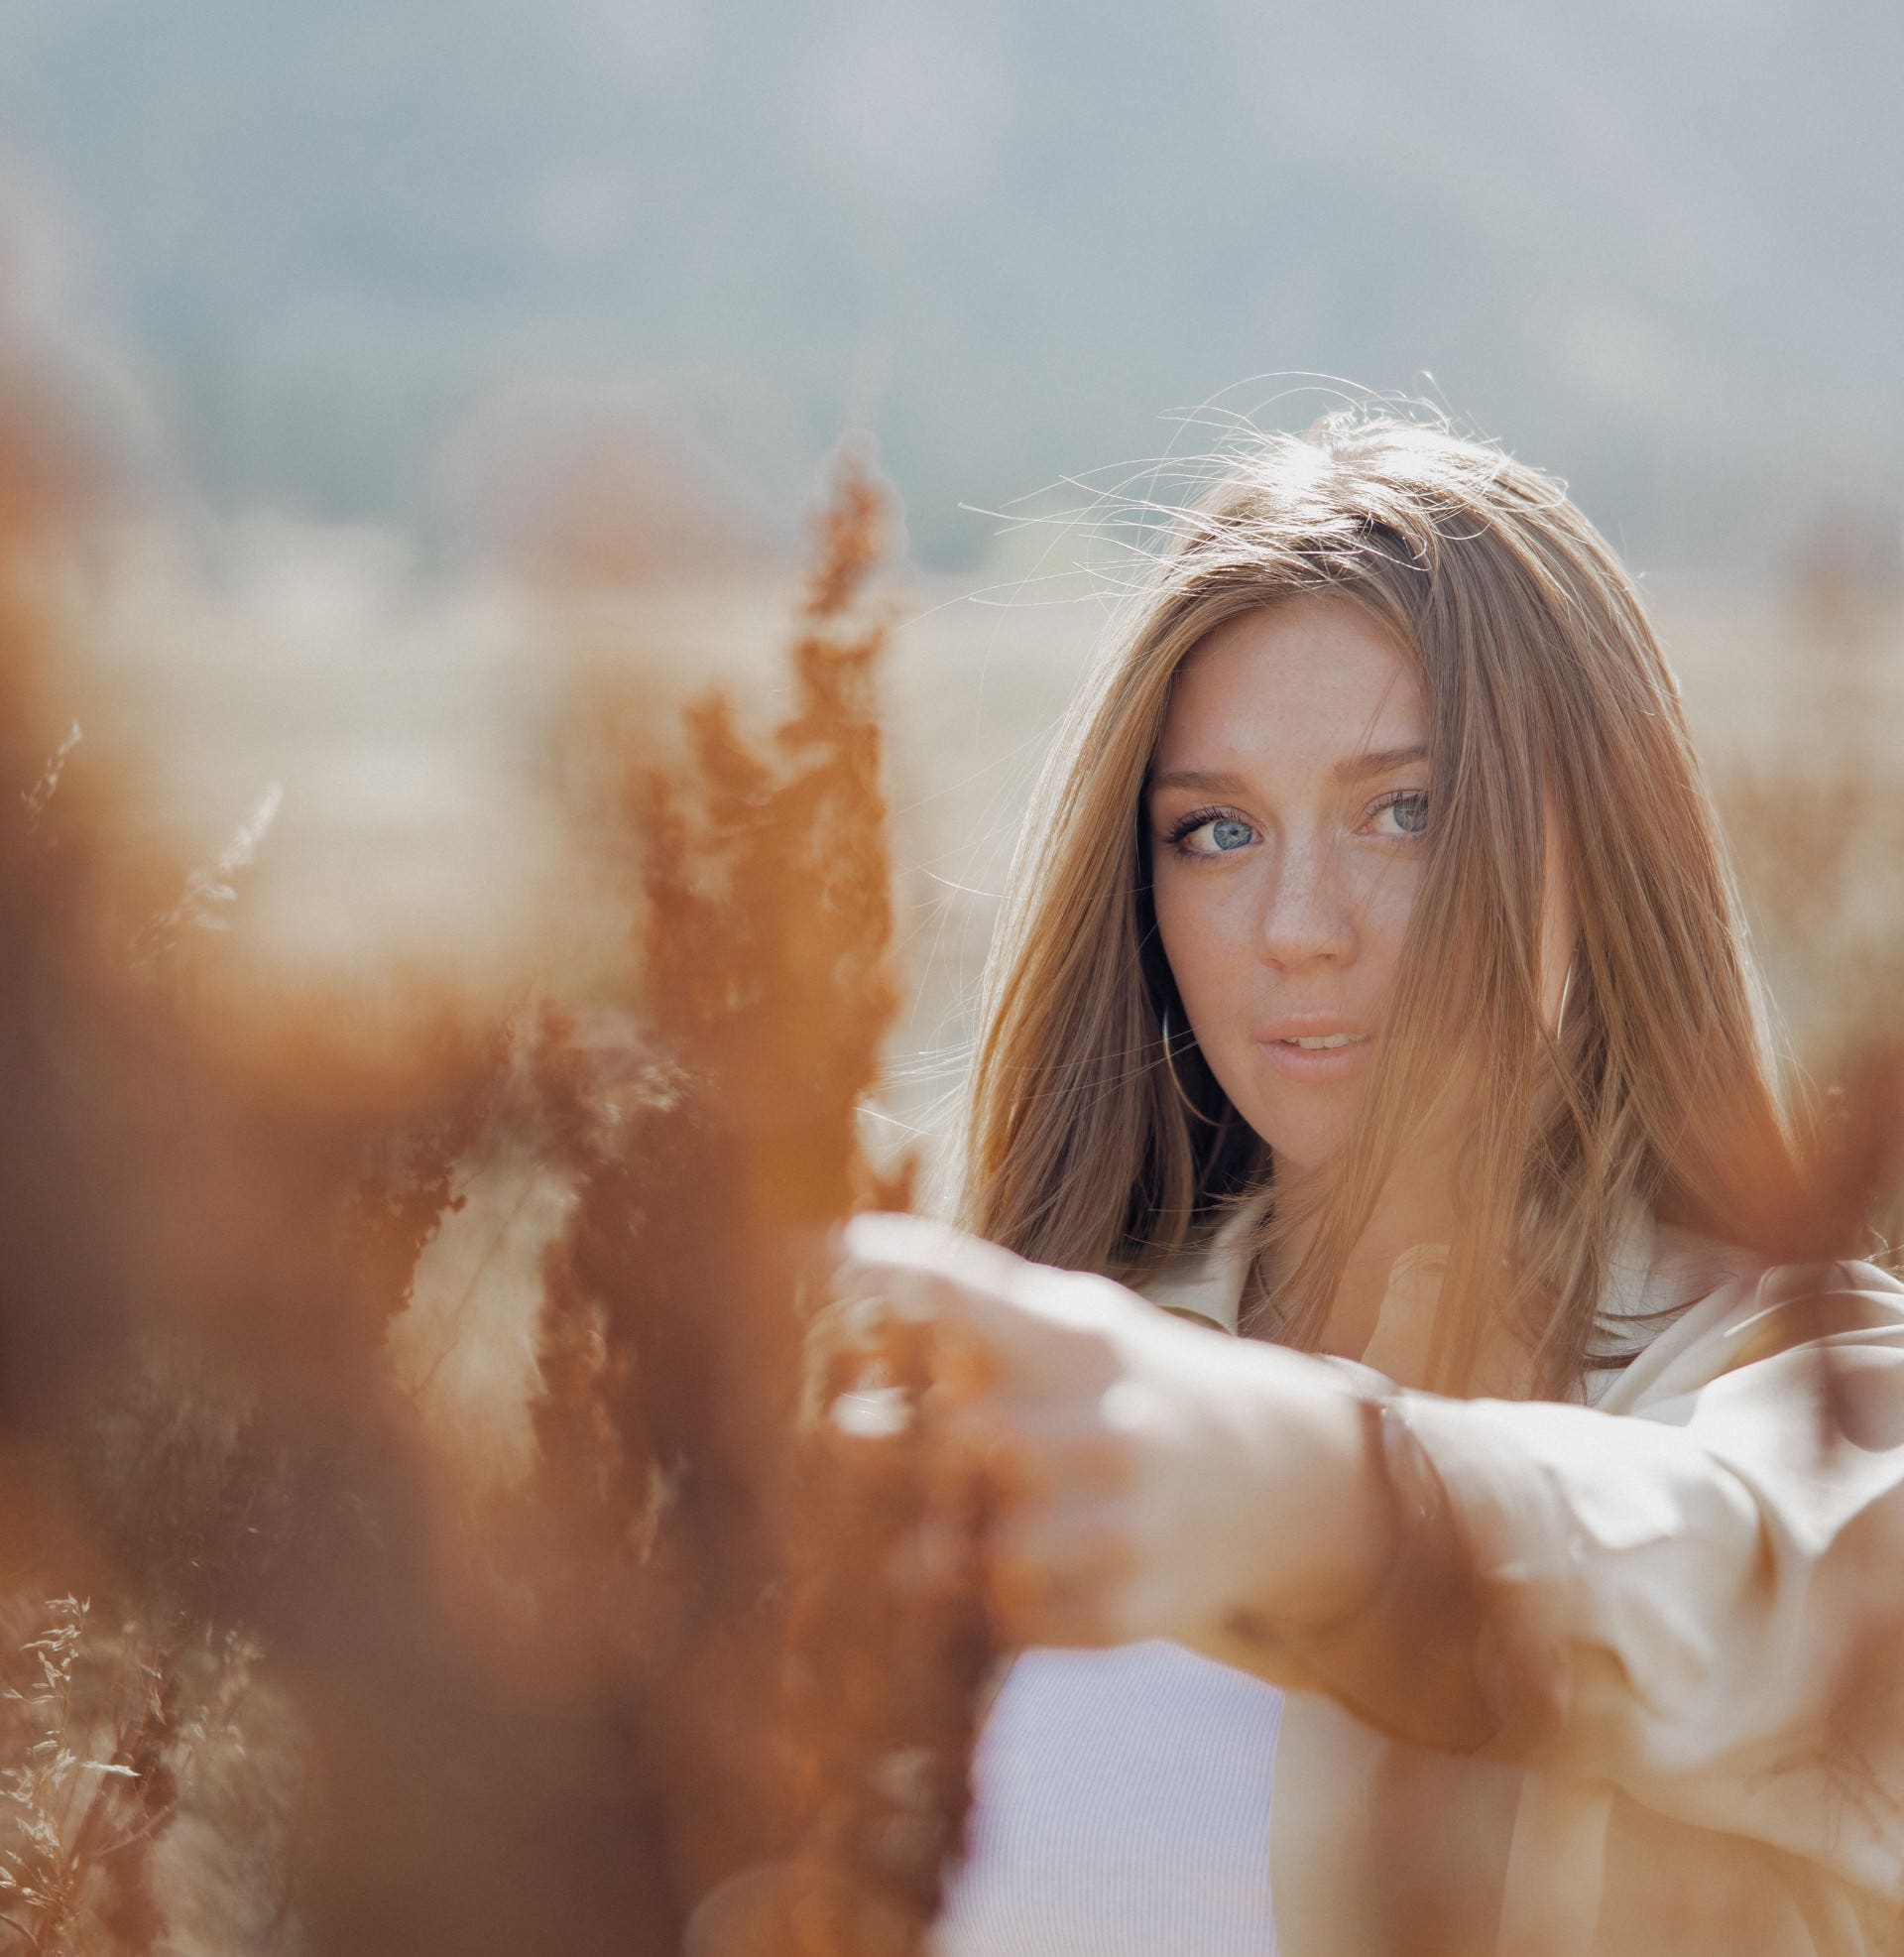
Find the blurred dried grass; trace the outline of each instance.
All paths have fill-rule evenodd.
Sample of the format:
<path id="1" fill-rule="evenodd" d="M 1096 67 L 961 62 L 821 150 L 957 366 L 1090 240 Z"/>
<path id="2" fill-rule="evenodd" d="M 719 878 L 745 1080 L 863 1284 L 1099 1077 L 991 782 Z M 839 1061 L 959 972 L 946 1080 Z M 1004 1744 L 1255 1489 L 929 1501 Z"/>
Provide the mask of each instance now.
<path id="1" fill-rule="evenodd" d="M 110 740 L 70 738 L 59 621 L 45 569 L 86 549 L 89 491 L 65 469 L 60 441 L 0 387 L 0 1024 L 9 1092 L 0 1114 L 0 1497 L 7 1606 L 25 1670 L 9 1695 L 0 1803 L 0 1936 L 30 1951 L 673 1951 L 695 1899 L 734 1869 L 775 1857 L 799 1875 L 775 1946 L 790 1952 L 916 1948 L 962 1816 L 974 1689 L 988 1653 L 969 1584 L 895 1609 L 877 1573 L 927 1496 L 909 1431 L 874 1445 L 801 1420 L 802 1337 L 836 1223 L 859 1201 L 905 1199 L 860 1151 L 857 1116 L 895 1006 L 874 675 L 886 629 L 863 590 L 882 553 L 888 504 L 865 466 L 845 463 L 792 651 L 793 710 L 764 738 L 744 733 L 717 695 L 692 709 L 685 754 L 588 701 L 621 812 L 592 888 L 618 894 L 624 958 L 578 1003 L 458 988 L 452 971 L 382 988 L 234 957 L 221 923 L 264 824 L 256 819 L 207 873 L 189 873 L 142 834 L 137 772 Z M 500 1386 L 460 1402 L 431 1394 L 453 1352 L 506 1331 L 463 1310 L 503 1250 L 536 1272 Z M 489 1240 L 419 1326 L 418 1270 L 448 1224 Z"/>

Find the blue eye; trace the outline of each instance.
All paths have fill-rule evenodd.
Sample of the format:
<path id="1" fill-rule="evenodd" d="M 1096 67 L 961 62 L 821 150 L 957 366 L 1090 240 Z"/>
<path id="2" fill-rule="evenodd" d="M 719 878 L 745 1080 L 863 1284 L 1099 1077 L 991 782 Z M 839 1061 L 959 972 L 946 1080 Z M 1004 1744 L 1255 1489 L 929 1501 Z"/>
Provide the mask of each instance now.
<path id="1" fill-rule="evenodd" d="M 1220 854 L 1231 854 L 1247 847 L 1256 839 L 1255 827 L 1243 818 L 1201 809 L 1186 816 L 1174 825 L 1167 838 L 1172 847 L 1182 856 L 1208 858 Z"/>
<path id="2" fill-rule="evenodd" d="M 1379 803 L 1374 812 L 1377 817 L 1392 813 L 1396 828 L 1390 832 L 1414 838 L 1424 834 L 1429 826 L 1428 795 L 1419 790 L 1398 793 Z"/>

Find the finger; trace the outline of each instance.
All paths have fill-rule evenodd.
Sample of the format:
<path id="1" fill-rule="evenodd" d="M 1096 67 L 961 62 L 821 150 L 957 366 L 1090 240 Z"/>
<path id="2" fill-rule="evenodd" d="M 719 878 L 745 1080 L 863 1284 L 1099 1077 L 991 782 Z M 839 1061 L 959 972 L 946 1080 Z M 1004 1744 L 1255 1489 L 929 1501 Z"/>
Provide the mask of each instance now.
<path id="1" fill-rule="evenodd" d="M 1049 1463 L 1031 1438 L 1022 1415 L 1014 1417 L 1012 1402 L 993 1395 L 965 1406 L 953 1417 L 941 1419 L 933 1426 L 929 1443 L 935 1465 L 941 1469 L 945 1486 L 976 1486 L 984 1490 L 986 1509 L 992 1514 L 1048 1495 L 1054 1485 Z"/>
<path id="2" fill-rule="evenodd" d="M 929 1520 L 906 1531 L 887 1555 L 883 1573 L 892 1590 L 907 1603 L 962 1593 L 978 1580 L 978 1532 L 942 1520 Z"/>
<path id="3" fill-rule="evenodd" d="M 1038 1377 L 1105 1375 L 1122 1317 L 1147 1321 L 1150 1310 L 1109 1280 L 1033 1264 L 982 1241 L 919 1218 L 876 1215 L 854 1218 L 843 1233 L 844 1254 L 837 1270 L 836 1285 L 844 1294 L 882 1297 L 897 1313 L 958 1328 L 948 1343 L 947 1362 L 953 1368 L 976 1353 L 989 1353 L 1006 1373 Z"/>
<path id="4" fill-rule="evenodd" d="M 1108 1423 L 1100 1411 L 1102 1403 L 1083 1398 L 1056 1405 L 993 1396 L 968 1402 L 938 1401 L 928 1394 L 926 1420 L 931 1442 L 956 1473 L 970 1472 L 992 1484 L 1001 1501 L 1019 1502 L 1033 1499 L 1072 1500 L 1126 1494 L 1135 1485 L 1141 1440 L 1130 1425 Z"/>
<path id="5" fill-rule="evenodd" d="M 843 1263 L 866 1281 L 911 1288 L 929 1314 L 935 1300 L 954 1300 L 975 1326 L 1009 1339 L 1021 1330 L 1027 1316 L 1060 1324 L 1091 1325 L 1116 1308 L 1118 1298 L 1136 1308 L 1135 1300 L 1110 1281 L 1035 1263 L 987 1241 L 930 1219 L 903 1214 L 866 1213 L 850 1219 L 841 1234 Z"/>
<path id="6" fill-rule="evenodd" d="M 1102 1645 L 1119 1642 L 1125 1618 L 1122 1597 L 1138 1572 L 1139 1558 L 1127 1505 L 1112 1501 L 1037 1505 L 997 1521 L 984 1546 L 987 1597 L 1001 1635 L 1010 1643 Z"/>
<path id="7" fill-rule="evenodd" d="M 896 1950 L 908 1946 L 908 1923 L 895 1907 L 836 1868 L 818 1860 L 794 1858 L 754 1865 L 727 1879 L 702 1897 L 685 1924 L 680 1957 L 777 1957 L 790 1948 L 838 1948 L 843 1934 L 855 1950 Z M 794 1942 L 789 1945 L 789 1926 L 794 1926 Z"/>
<path id="8" fill-rule="evenodd" d="M 1002 1347 L 1009 1356 L 1025 1338 L 1023 1263 L 1011 1254 L 926 1219 L 900 1215 L 869 1215 L 853 1218 L 842 1233 L 842 1254 L 834 1272 L 833 1288 L 836 1298 L 873 1301 L 876 1309 L 903 1321 L 955 1328 L 945 1357 L 956 1361 L 963 1348 Z"/>
<path id="9" fill-rule="evenodd" d="M 792 1860 L 752 1865 L 723 1881 L 701 1898 L 685 1924 L 680 1957 L 766 1957 L 782 1946 L 783 1927 L 789 1911 L 808 1883 L 803 1870 Z"/>
<path id="10" fill-rule="evenodd" d="M 961 1391 L 977 1391 L 995 1382 L 1002 1369 L 989 1344 L 967 1321 L 964 1299 L 935 1272 L 908 1266 L 871 1263 L 843 1255 L 831 1274 L 829 1301 L 812 1319 L 807 1336 L 809 1347 L 837 1370 L 887 1365 L 897 1336 L 925 1339 L 928 1369 L 933 1379 Z"/>
<path id="11" fill-rule="evenodd" d="M 933 1219 L 904 1213 L 866 1212 L 849 1219 L 841 1233 L 843 1255 L 858 1262 L 905 1268 L 1011 1293 L 1027 1262 L 1002 1247 Z"/>
<path id="12" fill-rule="evenodd" d="M 1021 1623 L 1042 1569 L 1048 1581 L 1067 1586 L 1124 1567 L 1123 1517 L 1137 1478 L 1136 1448 L 1130 1435 L 1070 1410 L 1030 1412 L 997 1400 L 967 1411 L 932 1437 L 935 1487 L 964 1493 L 933 1502 L 925 1519 L 905 1533 L 889 1558 L 886 1577 L 903 1594 L 915 1597 L 963 1587 L 980 1570 L 1003 1570 L 1001 1607 Z M 1038 1602 L 1039 1611 L 1054 1609 L 1063 1599 L 1055 1593 Z M 1002 1560 L 994 1558 L 993 1543 L 1003 1544 Z"/>

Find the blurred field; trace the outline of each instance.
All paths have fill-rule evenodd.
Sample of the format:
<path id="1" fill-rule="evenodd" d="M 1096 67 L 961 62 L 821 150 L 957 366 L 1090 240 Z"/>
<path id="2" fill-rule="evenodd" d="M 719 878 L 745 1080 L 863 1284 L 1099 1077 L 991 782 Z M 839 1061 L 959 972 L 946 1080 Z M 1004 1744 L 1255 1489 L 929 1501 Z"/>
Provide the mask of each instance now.
<path id="1" fill-rule="evenodd" d="M 651 564 L 642 583 L 559 588 L 502 575 L 428 575 L 386 533 L 256 524 L 217 541 L 133 536 L 107 578 L 97 634 L 102 700 L 163 775 L 163 804 L 191 853 L 209 857 L 274 782 L 284 797 L 233 918 L 263 955 L 320 962 L 454 957 L 531 978 L 574 980 L 623 956 L 562 838 L 598 789 L 605 765 L 576 706 L 596 684 L 638 693 L 656 748 L 665 748 L 682 702 L 724 680 L 762 722 L 786 705 L 781 656 L 797 587 L 791 574 L 669 576 Z M 1642 580 L 1730 826 L 1758 948 L 1797 1046 L 1810 1053 L 1829 1041 L 1861 986 L 1897 968 L 1904 918 L 1904 587 L 1881 550 L 1856 561 L 1795 545 L 1789 561 L 1728 582 L 1662 571 Z M 991 925 L 1031 783 L 1076 677 L 1111 625 L 1112 601 L 1059 535 L 1027 575 L 958 582 L 895 574 L 889 593 L 896 622 L 885 670 L 906 1012 L 892 1047 L 877 1120 L 892 1140 L 941 1138 L 955 1101 Z"/>
<path id="2" fill-rule="evenodd" d="M 192 859 L 209 859 L 273 782 L 283 803 L 230 912 L 233 930 L 261 961 L 351 970 L 444 966 L 584 996 L 617 973 L 638 918 L 568 840 L 624 822 L 604 792 L 625 756 L 604 756 L 577 705 L 631 693 L 657 751 L 669 749 L 681 707 L 701 688 L 725 682 L 762 727 L 789 708 L 784 653 L 797 579 L 755 572 L 598 585 L 423 575 L 389 535 L 258 526 L 223 541 L 223 565 L 182 544 L 130 543 L 109 578 L 98 637 L 101 703 L 164 778 L 159 801 Z M 1904 966 L 1904 594 L 1880 572 L 1801 565 L 1759 584 L 1648 578 L 1649 598 L 1728 819 L 1756 944 L 1799 1062 L 1830 1080 L 1838 1052 Z M 1034 777 L 1076 677 L 1115 620 L 1102 586 L 1067 563 L 1062 538 L 1029 577 L 981 583 L 891 578 L 894 628 L 884 666 L 902 1007 L 878 1098 L 863 1109 L 863 1143 L 878 1162 L 921 1152 L 929 1202 L 957 1102 L 995 912 Z M 391 1335 L 397 1370 L 439 1419 L 490 1434 L 486 1460 L 503 1479 L 527 1460 L 537 1256 L 562 1217 L 559 1180 L 532 1160 L 486 1165 L 423 1255 L 412 1307 Z"/>
<path id="3" fill-rule="evenodd" d="M 143 532 L 124 537 L 93 590 L 95 660 L 83 718 L 112 717 L 157 775 L 151 801 L 191 861 L 209 861 L 274 784 L 283 801 L 226 914 L 239 946 L 265 964 L 351 974 L 411 969 L 582 997 L 621 997 L 640 925 L 625 893 L 570 838 L 610 841 L 626 821 L 612 789 L 631 756 L 604 753 L 593 715 L 604 698 L 628 698 L 655 754 L 672 752 L 682 706 L 711 684 L 729 685 L 749 722 L 763 726 L 790 707 L 784 654 L 799 583 L 762 571 L 595 585 L 422 572 L 390 534 L 257 524 L 218 541 Z M 1880 572 L 1802 566 L 1733 587 L 1669 575 L 1646 579 L 1651 604 L 1729 822 L 1757 947 L 1796 1058 L 1825 1077 L 1904 962 L 1904 593 Z M 1031 785 L 1077 676 L 1114 622 L 1103 582 L 1069 567 L 1062 538 L 1027 574 L 982 583 L 890 578 L 894 625 L 884 667 L 902 1008 L 862 1139 L 878 1161 L 920 1153 L 932 1201 L 956 1113 L 989 938 Z M 538 1255 L 561 1221 L 560 1178 L 526 1159 L 487 1164 L 422 1255 L 413 1305 L 391 1332 L 396 1371 L 439 1422 L 483 1430 L 491 1472 L 504 1481 L 529 1459 Z"/>

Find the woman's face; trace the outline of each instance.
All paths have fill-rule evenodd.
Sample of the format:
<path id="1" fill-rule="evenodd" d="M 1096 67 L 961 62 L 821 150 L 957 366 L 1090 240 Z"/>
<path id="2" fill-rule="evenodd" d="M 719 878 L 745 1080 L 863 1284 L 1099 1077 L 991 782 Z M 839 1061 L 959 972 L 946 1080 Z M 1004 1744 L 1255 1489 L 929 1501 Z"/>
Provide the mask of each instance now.
<path id="1" fill-rule="evenodd" d="M 1343 1143 L 1381 1029 L 1410 914 L 1423 880 L 1429 823 L 1428 709 L 1416 664 L 1360 608 L 1337 597 L 1293 599 L 1243 615 L 1214 630 L 1179 670 L 1146 791 L 1154 900 L 1162 945 L 1197 1041 L 1220 1086 L 1286 1168 L 1312 1168 Z M 1549 905 L 1549 936 L 1565 947 L 1572 932 Z M 1565 953 L 1544 1002 L 1552 1024 Z"/>

